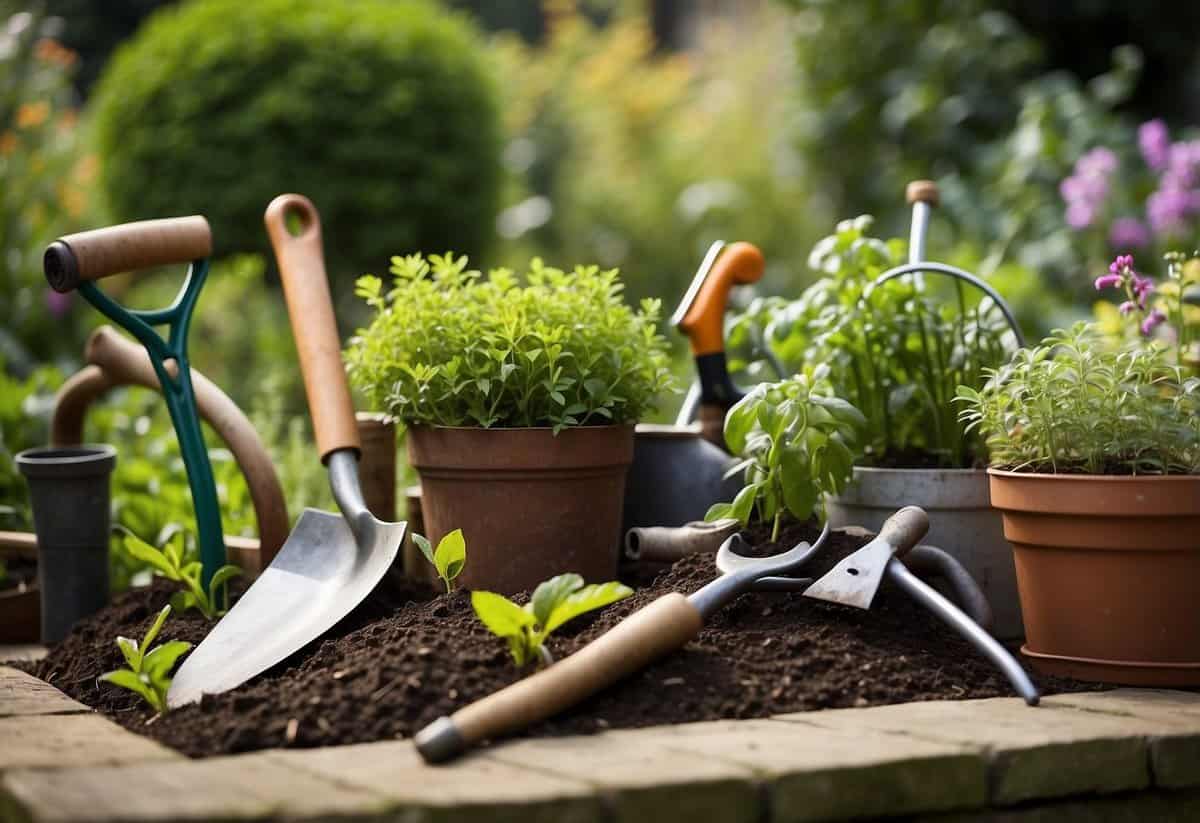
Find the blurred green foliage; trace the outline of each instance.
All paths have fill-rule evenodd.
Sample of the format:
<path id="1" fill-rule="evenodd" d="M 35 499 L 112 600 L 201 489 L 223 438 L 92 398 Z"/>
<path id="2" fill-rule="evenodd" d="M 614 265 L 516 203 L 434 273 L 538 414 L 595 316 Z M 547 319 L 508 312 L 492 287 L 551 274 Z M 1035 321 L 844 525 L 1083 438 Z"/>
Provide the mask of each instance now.
<path id="1" fill-rule="evenodd" d="M 498 121 L 494 91 L 479 55 L 482 43 L 468 23 L 420 0 L 347 0 L 335 4 L 312 0 L 195 0 L 157 11 L 111 59 L 90 103 L 101 166 L 101 182 L 115 222 L 198 212 L 209 216 L 218 254 L 268 249 L 261 216 L 268 201 L 283 191 L 302 191 L 318 205 L 331 249 L 330 269 L 349 294 L 355 275 L 383 268 L 393 252 L 451 246 L 478 254 L 491 240 L 499 177 Z"/>
<path id="2" fill-rule="evenodd" d="M 44 17 L 21 11 L 0 22 L 0 264 L 0 357 L 11 371 L 27 375 L 41 362 L 60 358 L 78 345 L 72 332 L 72 319 L 78 312 L 76 298 L 51 293 L 41 273 L 41 256 L 46 244 L 66 229 L 80 227 L 89 212 L 88 186 L 95 170 L 94 160 L 82 146 L 69 79 L 76 63 L 75 55 L 50 38 L 53 28 Z"/>
<path id="3" fill-rule="evenodd" d="M 14 456 L 24 449 L 47 444 L 48 423 L 53 393 L 62 382 L 62 375 L 52 367 L 41 367 L 26 379 L 14 378 L 3 369 L 0 360 L 0 530 L 32 530 L 32 514 L 29 508 L 28 486 L 14 463 Z"/>
<path id="4" fill-rule="evenodd" d="M 706 27 L 695 50 L 684 55 L 658 52 L 645 9 L 625 3 L 603 27 L 570 2 L 547 3 L 548 28 L 545 41 L 535 48 L 511 36 L 497 38 L 492 49 L 501 88 L 508 141 L 503 155 L 509 179 L 498 224 L 502 262 L 518 267 L 532 256 L 621 267 L 631 301 L 654 295 L 670 306 L 679 299 L 709 244 L 716 239 L 751 241 L 763 249 L 772 266 L 767 279 L 777 289 L 794 284 L 789 262 L 803 257 L 826 219 L 788 134 L 793 101 L 786 92 L 793 70 L 786 16 L 772 6 Z"/>

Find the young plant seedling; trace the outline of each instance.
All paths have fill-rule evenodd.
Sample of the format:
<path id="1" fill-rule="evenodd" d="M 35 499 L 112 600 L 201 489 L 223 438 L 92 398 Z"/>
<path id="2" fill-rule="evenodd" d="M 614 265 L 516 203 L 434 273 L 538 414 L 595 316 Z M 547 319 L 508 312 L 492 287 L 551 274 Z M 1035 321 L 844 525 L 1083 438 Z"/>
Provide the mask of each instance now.
<path id="1" fill-rule="evenodd" d="M 166 710 L 166 696 L 171 684 L 170 672 L 178 659 L 192 647 L 191 643 L 184 641 L 170 641 L 149 649 L 172 610 L 168 604 L 159 613 L 156 619 L 141 641 L 119 636 L 116 640 L 128 667 L 101 675 L 101 680 L 136 693 L 160 714 Z"/>
<path id="2" fill-rule="evenodd" d="M 619 582 L 586 585 L 578 574 L 569 573 L 557 576 L 541 583 L 534 591 L 530 602 L 521 607 L 499 594 L 486 591 L 474 591 L 471 595 L 472 605 L 479 619 L 493 634 L 506 640 L 515 663 L 520 668 L 537 659 L 545 665 L 554 661 L 543 643 L 552 632 L 575 617 L 628 597 L 634 592 Z"/>
<path id="3" fill-rule="evenodd" d="M 178 612 L 197 607 L 208 620 L 218 618 L 228 610 L 226 589 L 228 581 L 242 573 L 239 567 L 232 565 L 221 566 L 215 573 L 206 591 L 201 582 L 201 563 L 197 561 L 185 561 L 183 532 L 177 529 L 169 532 L 160 542 L 161 548 L 156 548 L 123 528 L 123 547 L 132 557 L 151 566 L 165 577 L 183 585 L 185 589 L 172 596 L 171 604 Z"/>
<path id="4" fill-rule="evenodd" d="M 850 482 L 859 436 L 866 422 L 861 412 L 846 400 L 831 395 L 825 382 L 829 367 L 823 365 L 774 384 L 761 383 L 727 413 L 724 428 L 725 441 L 733 454 L 743 457 L 729 472 L 746 470 L 746 484 L 732 502 L 714 504 L 706 515 L 706 521 L 733 517 L 745 525 L 756 511 L 760 521 L 772 523 L 771 540 L 777 540 L 784 512 L 803 522 L 817 512 L 825 495 L 840 492 Z"/>
<path id="5" fill-rule="evenodd" d="M 420 551 L 435 568 L 440 579 L 445 583 L 447 593 L 453 590 L 453 581 L 464 569 L 466 561 L 466 549 L 464 537 L 460 529 L 456 529 L 443 536 L 435 551 L 429 540 L 420 534 L 413 533 L 412 538 Z"/>

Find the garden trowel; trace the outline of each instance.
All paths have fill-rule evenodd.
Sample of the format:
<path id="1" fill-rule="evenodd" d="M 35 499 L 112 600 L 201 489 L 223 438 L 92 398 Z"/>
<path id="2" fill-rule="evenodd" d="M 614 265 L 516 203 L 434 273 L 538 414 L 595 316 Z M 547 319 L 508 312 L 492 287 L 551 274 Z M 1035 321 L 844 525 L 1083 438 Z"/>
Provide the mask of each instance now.
<path id="1" fill-rule="evenodd" d="M 899 588 L 961 635 L 1001 671 L 1028 705 L 1037 705 L 1040 698 L 1038 690 L 1015 658 L 985 630 L 936 590 L 915 576 L 899 560 L 925 536 L 930 525 L 924 509 L 908 505 L 890 517 L 873 540 L 845 558 L 804 590 L 803 596 L 864 609 L 870 609 L 885 572 Z"/>
<path id="2" fill-rule="evenodd" d="M 864 546 L 840 561 L 833 569 L 817 580 L 803 592 L 804 596 L 869 610 L 885 572 L 893 558 L 901 556 L 918 543 L 929 530 L 928 517 L 922 508 L 908 505 L 900 510 L 885 523 L 876 537 Z"/>
<path id="3" fill-rule="evenodd" d="M 280 662 L 329 630 L 367 597 L 395 561 L 407 524 L 378 521 L 365 507 L 359 482 L 358 463 L 361 447 L 341 356 L 341 351 L 324 264 L 319 218 L 313 203 L 300 194 L 278 196 L 267 208 L 265 222 L 276 253 L 321 460 L 328 468 L 332 491 L 341 514 L 306 509 L 276 557 L 202 642 L 185 660 L 171 684 L 167 702 L 172 708 L 198 700 L 204 693 L 226 692 Z M 288 219 L 300 227 L 296 235 L 288 230 Z"/>

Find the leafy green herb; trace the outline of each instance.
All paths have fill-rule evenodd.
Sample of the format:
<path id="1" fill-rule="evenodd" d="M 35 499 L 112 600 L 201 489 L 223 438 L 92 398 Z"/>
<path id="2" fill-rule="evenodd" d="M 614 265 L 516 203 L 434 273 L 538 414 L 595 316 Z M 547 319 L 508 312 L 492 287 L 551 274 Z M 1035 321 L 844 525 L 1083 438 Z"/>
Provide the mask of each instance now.
<path id="1" fill-rule="evenodd" d="M 522 667 L 535 660 L 548 663 L 553 661 L 543 643 L 552 632 L 573 618 L 623 599 L 633 593 L 631 589 L 617 582 L 585 585 L 580 575 L 570 573 L 557 576 L 540 584 L 534 591 L 529 603 L 521 606 L 498 594 L 486 591 L 474 591 L 471 595 L 472 605 L 479 619 L 495 635 L 506 640 L 516 666 Z"/>
<path id="2" fill-rule="evenodd" d="M 859 433 L 867 422 L 861 412 L 846 400 L 831 395 L 825 379 L 829 368 L 824 365 L 775 384 L 761 383 L 729 411 L 725 419 L 724 436 L 730 451 L 744 458 L 730 471 L 746 470 L 746 484 L 732 502 L 712 505 L 706 516 L 707 521 L 731 517 L 746 525 L 755 513 L 760 521 L 772 523 L 772 540 L 777 539 L 784 512 L 805 521 L 819 508 L 825 494 L 840 492 L 851 479 Z"/>
<path id="3" fill-rule="evenodd" d="M 957 279 L 949 282 L 926 273 L 924 281 L 901 277 L 872 289 L 873 281 L 885 271 L 906 261 L 904 241 L 884 241 L 868 235 L 873 218 L 866 216 L 838 223 L 836 233 L 821 240 L 809 256 L 808 266 L 822 276 L 794 302 L 773 298 L 755 300 L 744 314 L 734 318 L 729 335 L 730 367 L 756 381 L 783 376 L 769 369 L 768 349 L 783 364 L 785 374 L 800 372 L 805 364 L 829 364 L 829 380 L 836 394 L 853 404 L 866 417 L 861 463 L 901 464 L 926 454 L 944 467 L 969 467 L 981 462 L 985 453 L 979 438 L 959 422 L 953 402 L 957 385 L 981 386 L 986 379 L 984 369 L 1002 364 L 1016 342 L 990 298 L 977 299 Z"/>
<path id="4" fill-rule="evenodd" d="M 215 572 L 207 589 L 201 584 L 202 566 L 198 560 L 189 560 L 185 557 L 183 532 L 179 529 L 170 529 L 159 539 L 160 547 L 156 548 L 125 529 L 122 543 L 124 550 L 135 559 L 148 565 L 168 579 L 182 584 L 184 588 L 171 597 L 171 605 L 179 611 L 197 607 L 206 618 L 211 620 L 224 614 L 228 610 L 227 582 L 242 573 L 242 569 L 233 565 L 222 566 Z"/>
<path id="5" fill-rule="evenodd" d="M 993 465 L 1016 471 L 1101 474 L 1200 474 L 1200 380 L 1173 362 L 1169 348 L 1157 341 L 1136 342 L 1117 347 L 1107 344 L 1095 326 L 1080 322 L 1069 331 L 1057 331 L 1035 348 L 1018 351 L 1007 364 L 991 372 L 991 377 L 979 391 L 963 385 L 958 388 L 961 420 L 984 433 Z"/>
<path id="6" fill-rule="evenodd" d="M 453 590 L 452 582 L 464 569 L 466 561 L 466 545 L 461 529 L 456 529 L 443 536 L 435 551 L 429 540 L 420 534 L 413 533 L 412 538 L 421 552 L 434 567 L 445 585 L 447 592 Z"/>
<path id="7" fill-rule="evenodd" d="M 373 406 L 408 424 L 495 427 L 552 427 L 556 433 L 566 426 L 632 423 L 654 408 L 658 394 L 672 387 L 665 340 L 657 333 L 660 301 L 644 300 L 637 312 L 625 305 L 617 271 L 582 265 L 569 272 L 546 266 L 534 258 L 523 284 L 510 269 L 493 269 L 487 277 L 467 269 L 467 258 L 444 255 L 393 257 L 394 288 L 386 290 L 382 279 L 370 274 L 359 279 L 356 292 L 377 312 L 370 326 L 357 332 L 345 354 L 350 379 Z"/>
<path id="8" fill-rule="evenodd" d="M 166 710 L 166 696 L 171 683 L 170 673 L 177 660 L 193 646 L 187 641 L 169 641 L 150 649 L 151 645 L 158 635 L 172 609 L 169 604 L 161 610 L 151 627 L 141 641 L 119 636 L 116 640 L 128 667 L 102 674 L 100 679 L 138 694 L 159 714 Z"/>

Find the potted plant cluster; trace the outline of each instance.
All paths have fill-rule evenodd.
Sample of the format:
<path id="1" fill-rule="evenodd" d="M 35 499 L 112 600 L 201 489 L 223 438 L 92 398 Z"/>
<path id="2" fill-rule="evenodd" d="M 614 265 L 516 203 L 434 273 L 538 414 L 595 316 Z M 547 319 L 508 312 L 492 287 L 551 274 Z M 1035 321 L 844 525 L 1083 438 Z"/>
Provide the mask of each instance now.
<path id="1" fill-rule="evenodd" d="M 1170 255 L 1165 300 L 1154 301 L 1155 283 L 1134 270 L 1132 257 L 1120 256 L 1096 283 L 1098 289 L 1118 288 L 1126 296 L 1119 310 L 1135 333 L 1133 340 L 1114 340 L 1095 325 L 1080 324 L 1012 357 L 979 389 L 959 388 L 963 420 L 985 436 L 991 457 L 990 482 L 992 504 L 1003 513 L 1005 535 L 1012 544 L 1027 635 L 1024 651 L 1044 671 L 1087 679 L 1139 685 L 1200 686 L 1200 379 L 1179 362 L 1181 347 L 1188 346 L 1197 309 L 1182 299 L 1196 270 L 1179 255 Z"/>
<path id="2" fill-rule="evenodd" d="M 656 331 L 661 306 L 649 299 L 634 310 L 624 303 L 617 271 L 581 266 L 566 272 L 534 260 L 523 278 L 503 268 L 485 275 L 467 268 L 467 258 L 450 255 L 394 257 L 391 289 L 376 276 L 361 277 L 356 290 L 376 314 L 352 340 L 345 354 L 350 380 L 372 406 L 406 425 L 409 461 L 421 477 L 424 528 L 435 542 L 457 527 L 474 548 L 462 585 L 509 594 L 529 589 L 553 574 L 573 572 L 590 581 L 615 577 L 625 477 L 632 458 L 635 422 L 653 409 L 659 395 L 672 387 L 665 339 Z"/>
<path id="3" fill-rule="evenodd" d="M 905 262 L 905 242 L 871 237 L 872 218 L 865 216 L 839 223 L 834 234 L 818 242 L 807 262 L 820 277 L 796 299 L 758 298 L 732 322 L 729 336 L 731 369 L 758 380 L 771 373 L 773 356 L 787 373 L 802 370 L 806 364 L 827 364 L 832 390 L 859 410 L 866 419 L 851 485 L 831 492 L 826 508 L 833 526 L 855 525 L 877 530 L 891 513 L 906 505 L 918 505 L 930 513 L 931 529 L 926 541 L 951 553 L 975 577 L 994 608 L 994 632 L 1003 639 L 1021 637 L 1022 629 L 1013 563 L 998 514 L 989 506 L 984 439 L 958 419 L 954 399 L 957 385 L 982 386 L 987 368 L 1001 365 L 1015 346 L 1014 332 L 989 299 L 957 280 L 904 277 L 873 286 L 878 276 Z"/>

